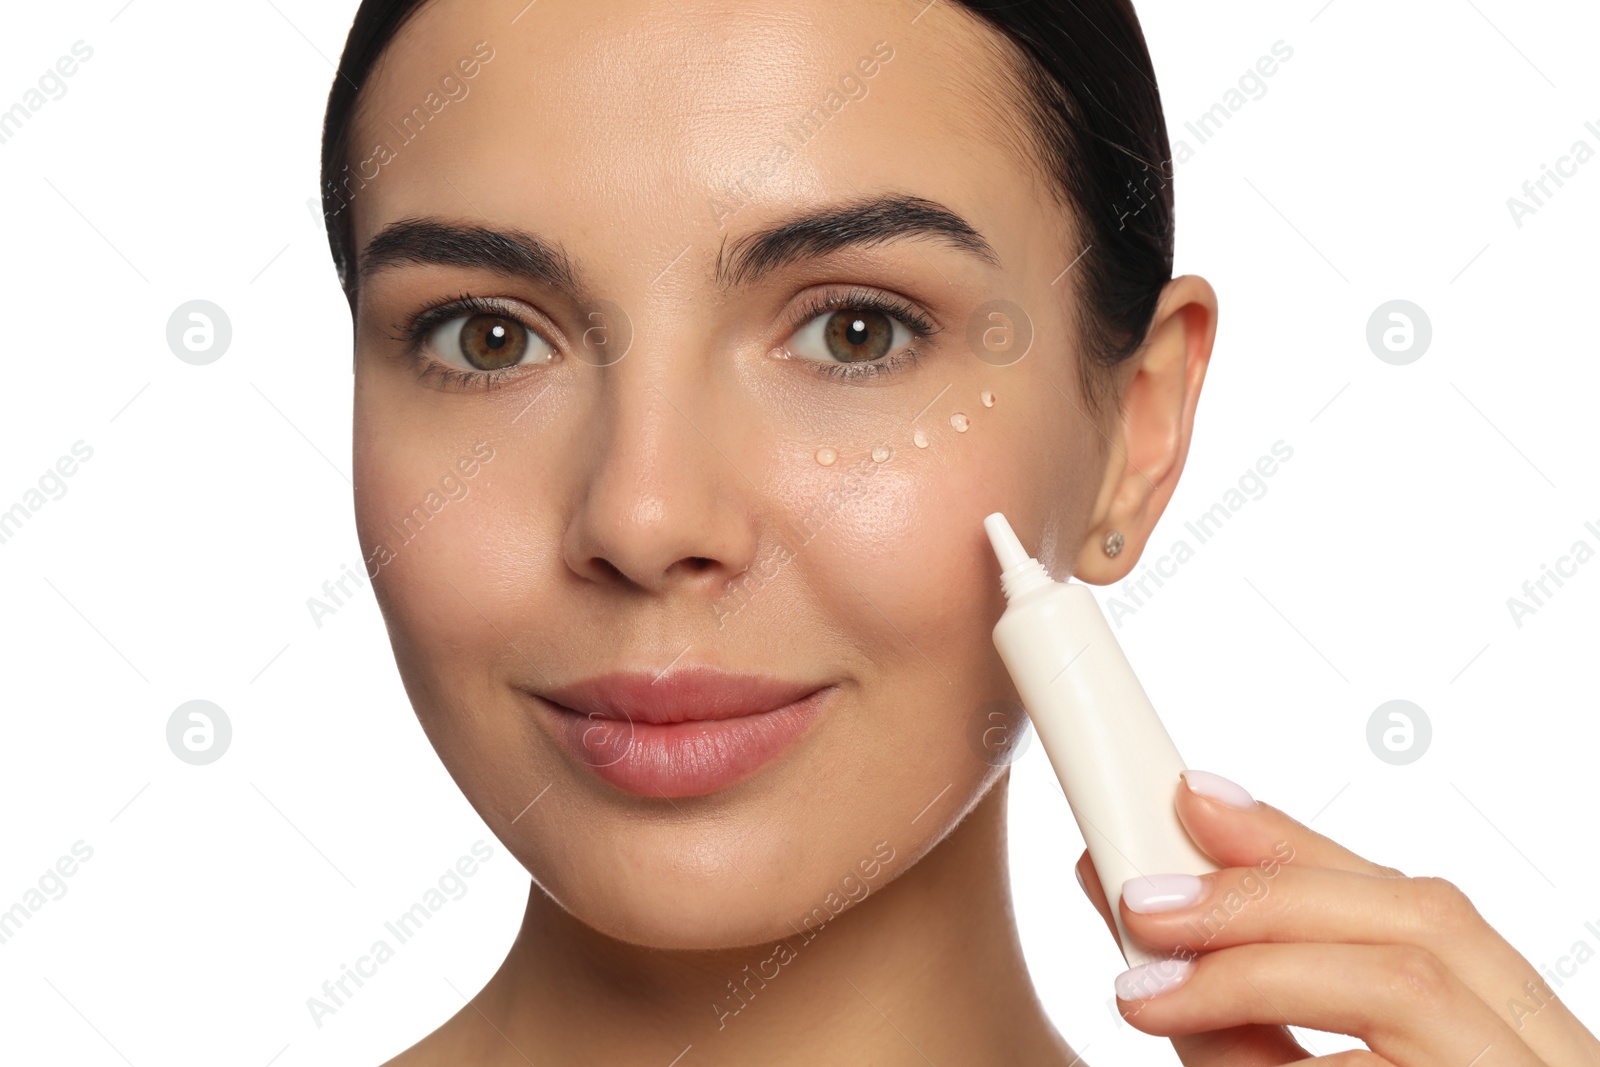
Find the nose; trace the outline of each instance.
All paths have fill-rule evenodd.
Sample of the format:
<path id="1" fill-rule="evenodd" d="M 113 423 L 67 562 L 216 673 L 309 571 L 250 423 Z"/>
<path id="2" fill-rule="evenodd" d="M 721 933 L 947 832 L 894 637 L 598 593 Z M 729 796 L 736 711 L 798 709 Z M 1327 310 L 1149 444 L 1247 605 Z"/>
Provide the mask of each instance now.
<path id="1" fill-rule="evenodd" d="M 608 368 L 595 447 L 588 455 L 584 486 L 565 535 L 563 549 L 568 568 L 595 583 L 634 587 L 657 595 L 679 590 L 709 599 L 722 594 L 725 583 L 747 569 L 755 559 L 757 539 L 755 490 L 728 456 L 730 445 L 716 429 L 741 423 L 738 418 L 719 417 L 710 404 L 687 402 L 683 385 L 658 384 L 630 371 L 642 370 L 638 361 L 630 369 Z"/>

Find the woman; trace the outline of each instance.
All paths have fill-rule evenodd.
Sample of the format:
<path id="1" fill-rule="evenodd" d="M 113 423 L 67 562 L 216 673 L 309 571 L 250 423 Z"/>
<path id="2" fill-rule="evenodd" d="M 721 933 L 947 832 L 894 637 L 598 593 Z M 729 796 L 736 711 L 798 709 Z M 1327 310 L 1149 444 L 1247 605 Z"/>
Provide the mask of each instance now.
<path id="1" fill-rule="evenodd" d="M 1010 910 L 1005 848 L 1006 759 L 971 743 L 973 723 L 1016 698 L 988 634 L 1003 605 L 981 518 L 1000 509 L 1054 575 L 1109 584 L 1133 568 L 1182 471 L 1216 327 L 1217 297 L 1201 277 L 1173 277 L 1170 150 L 1146 46 L 1127 2 L 741 5 L 365 2 L 358 13 L 329 101 L 322 171 L 330 242 L 354 316 L 356 510 L 362 544 L 406 688 L 431 741 L 472 805 L 534 878 L 521 931 L 499 972 L 458 1014 L 392 1063 L 1080 1064 L 1033 994 Z M 1325 1062 L 1492 1065 L 1600 1063 L 1600 1046 L 1452 885 L 1369 863 L 1217 776 L 1192 772 L 1174 794 L 1180 818 L 1221 872 L 1134 880 L 1117 903 L 1132 934 L 1187 959 L 1118 978 L 1119 1007 L 1137 1028 L 1172 1038 L 1185 1064 L 1275 1064 L 1308 1059 L 1284 1024 L 1345 1032 L 1374 1049 Z"/>

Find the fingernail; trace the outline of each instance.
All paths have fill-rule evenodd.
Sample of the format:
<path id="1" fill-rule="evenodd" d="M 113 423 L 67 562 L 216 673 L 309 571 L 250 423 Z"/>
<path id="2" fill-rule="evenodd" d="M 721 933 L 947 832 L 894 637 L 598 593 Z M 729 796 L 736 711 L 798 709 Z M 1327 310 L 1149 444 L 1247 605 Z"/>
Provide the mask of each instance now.
<path id="1" fill-rule="evenodd" d="M 1159 874 L 1128 879 L 1123 885 L 1122 896 L 1129 909 L 1136 913 L 1145 914 L 1174 911 L 1197 903 L 1203 891 L 1203 882 L 1199 877 L 1188 874 Z"/>
<path id="2" fill-rule="evenodd" d="M 1113 982 L 1117 997 L 1126 1001 L 1148 1000 L 1177 987 L 1185 981 L 1193 970 L 1193 960 L 1170 958 L 1134 967 L 1120 974 Z"/>
<path id="3" fill-rule="evenodd" d="M 1213 773 L 1196 770 L 1184 770 L 1181 775 L 1190 790 L 1238 810 L 1248 810 L 1256 806 L 1256 801 L 1244 788 L 1229 780 Z"/>
<path id="4" fill-rule="evenodd" d="M 1081 869 L 1075 863 L 1074 868 L 1074 873 L 1081 890 L 1088 896 L 1088 891 Z"/>

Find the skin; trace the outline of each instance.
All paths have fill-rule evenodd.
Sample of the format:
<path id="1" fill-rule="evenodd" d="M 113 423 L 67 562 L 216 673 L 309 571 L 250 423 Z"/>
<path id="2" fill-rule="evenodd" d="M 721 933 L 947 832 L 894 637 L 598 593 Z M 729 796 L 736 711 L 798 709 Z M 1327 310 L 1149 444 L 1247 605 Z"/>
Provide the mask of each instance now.
<path id="1" fill-rule="evenodd" d="M 1068 294 L 1051 286 L 1081 246 L 1028 170 L 976 165 L 1013 147 L 950 72 L 990 61 L 968 21 L 939 8 L 911 27 L 908 10 L 890 3 L 823 20 L 811 8 L 683 6 L 610 5 L 603 21 L 579 6 L 536 8 L 510 26 L 522 4 L 440 3 L 426 8 L 389 49 L 354 142 L 372 144 L 382 118 L 404 112 L 481 39 L 495 47 L 466 100 L 401 152 L 352 203 L 358 248 L 393 220 L 420 215 L 519 226 L 565 245 L 597 293 L 623 309 L 635 341 L 613 366 L 560 358 L 493 389 L 443 390 L 418 379 L 389 335 L 411 310 L 467 292 L 514 301 L 568 340 L 583 334 L 586 309 L 484 269 L 401 266 L 364 281 L 357 311 L 355 450 L 358 525 L 366 555 L 478 440 L 495 450 L 469 486 L 381 569 L 375 584 L 405 685 L 432 743 L 476 810 L 535 879 L 522 929 L 501 970 L 468 1007 L 399 1062 L 668 1062 L 691 1043 L 699 1063 L 1071 1061 L 1028 982 L 1006 889 L 1003 769 L 973 755 L 965 727 L 982 705 L 1013 692 L 988 635 L 1003 606 L 980 520 L 1000 507 L 1058 575 L 1073 571 L 1084 542 L 1120 527 L 1136 549 L 1144 534 L 1135 515 L 1109 513 L 1110 498 L 1135 503 L 1151 486 L 1124 491 L 1106 432 L 1079 415 Z M 760 774 L 714 795 L 666 800 L 623 795 L 565 757 L 535 725 L 512 687 L 559 683 L 613 669 L 662 670 L 675 660 L 840 685 L 832 710 Z M 931 239 L 893 241 L 784 269 L 747 288 L 719 292 L 711 276 L 721 246 L 809 207 L 887 190 L 927 197 L 968 218 L 1001 256 L 998 269 Z M 910 369 L 846 383 L 767 353 L 793 335 L 792 314 L 808 295 L 859 284 L 907 300 L 942 327 Z M 1179 315 L 1148 359 L 1161 384 L 1142 423 L 1170 452 L 1164 463 L 1137 441 L 1163 503 L 1180 460 L 1215 304 L 1196 279 L 1172 289 Z M 729 218 L 708 207 L 881 39 L 896 49 L 869 87 Z M 975 359 L 964 329 L 980 303 L 1001 297 L 1030 310 L 1038 349 L 1009 368 Z M 728 987 L 784 937 L 803 947 L 742 1012 Z M 720 626 L 725 585 L 787 543 L 794 557 Z M 863 458 L 873 471 L 804 545 L 789 532 Z M 794 935 L 812 909 L 864 885 L 869 895 L 806 943 Z M 1119 572 L 1088 554 L 1096 581 Z M 822 445 L 839 452 L 832 468 L 813 458 Z M 947 420 L 959 410 L 973 421 L 962 435 Z M 872 879 L 860 864 L 890 854 Z"/>
<path id="2" fill-rule="evenodd" d="M 617 2 L 595 6 L 436 0 L 403 29 L 364 88 L 353 139 L 358 159 L 482 40 L 494 49 L 469 86 L 351 200 L 357 249 L 399 219 L 523 229 L 563 248 L 591 294 L 580 301 L 484 265 L 391 264 L 361 280 L 355 318 L 355 498 L 358 529 L 403 681 L 425 731 L 470 803 L 533 878 L 523 924 L 498 973 L 457 1014 L 391 1063 L 664 1063 L 731 1064 L 1074 1063 L 1032 990 L 1011 913 L 1005 849 L 1006 769 L 967 740 L 992 701 L 1016 697 L 989 635 L 1004 606 L 981 518 L 999 509 L 1054 576 L 1104 584 L 1132 569 L 1181 474 L 1217 325 L 1217 296 L 1201 277 L 1167 283 L 1143 348 L 1108 383 L 1121 404 L 1096 417 L 1079 389 L 1075 298 L 1061 279 L 1083 245 L 1022 147 L 1028 140 L 1003 97 L 998 39 L 957 8 L 862 1 L 842 20 L 818 3 Z M 713 794 L 672 799 L 626 795 L 562 753 L 518 693 L 610 671 L 692 664 L 838 686 L 827 712 L 759 773 Z M 922 196 L 966 218 L 997 254 L 990 264 L 928 236 L 894 238 L 787 265 L 746 286 L 718 287 L 718 258 L 747 234 L 821 207 L 883 192 Z M 906 301 L 937 327 L 912 364 L 868 378 L 832 379 L 795 338 L 807 298 L 857 286 Z M 541 334 L 550 358 L 459 389 L 419 375 L 394 327 L 466 290 Z M 775 169 L 763 158 L 881 40 L 894 53 L 818 134 Z M 970 346 L 967 325 L 997 298 L 1019 307 L 1033 345 L 1007 366 Z M 786 939 L 791 955 L 744 1003 L 729 991 Z M 619 359 L 583 347 L 600 300 L 608 337 L 632 338 Z M 446 486 L 415 538 L 401 542 L 390 526 Z M 794 537 L 799 518 L 831 498 L 826 523 L 808 540 Z M 839 913 L 808 938 L 796 926 L 820 906 Z M 754 171 L 766 175 L 729 207 L 728 187 Z M 1112 529 L 1126 538 L 1115 559 L 1100 548 Z M 762 573 L 731 612 L 728 592 Z M 1201 1011 L 1180 1024 L 1216 1030 Z"/>
<path id="3" fill-rule="evenodd" d="M 1192 970 L 1174 986 L 1143 998 L 1117 1001 L 1124 1017 L 1146 1033 L 1170 1036 L 1184 1064 L 1254 1067 L 1295 1062 L 1360 1067 L 1394 1065 L 1526 1067 L 1600 1064 L 1600 1041 L 1572 1014 L 1539 972 L 1492 928 L 1461 889 L 1443 878 L 1413 877 L 1363 858 L 1262 801 L 1239 808 L 1182 787 L 1175 804 L 1189 834 L 1223 869 L 1202 877 L 1200 897 L 1187 906 L 1141 914 L 1129 908 L 1126 893 L 1117 905 L 1130 932 L 1146 944 L 1192 958 Z M 1287 1032 L 1285 1024 L 1358 1036 L 1370 1048 L 1312 1058 Z M 1078 862 L 1080 881 L 1114 937 L 1117 933 L 1087 852 Z"/>

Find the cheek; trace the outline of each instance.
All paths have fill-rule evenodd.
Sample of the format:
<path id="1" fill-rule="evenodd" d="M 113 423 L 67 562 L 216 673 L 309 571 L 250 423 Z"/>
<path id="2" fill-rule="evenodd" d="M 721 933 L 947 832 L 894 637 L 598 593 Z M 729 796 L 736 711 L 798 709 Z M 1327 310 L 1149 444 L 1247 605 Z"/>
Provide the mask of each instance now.
<path id="1" fill-rule="evenodd" d="M 1021 529 L 1037 530 L 1048 524 L 1058 487 L 1050 482 L 1071 448 L 1040 440 L 1014 407 L 1008 419 L 979 405 L 966 432 L 929 432 L 930 446 L 921 450 L 907 441 L 879 466 L 824 533 L 799 554 L 813 595 L 824 600 L 830 622 L 864 658 L 874 714 L 864 745 L 890 744 L 909 773 L 898 788 L 921 791 L 929 774 L 949 776 L 941 781 L 991 773 L 997 761 L 981 745 L 985 723 L 972 724 L 999 701 L 1014 700 L 1014 691 L 993 643 L 992 629 L 1005 607 L 998 579 L 999 570 L 981 523 L 986 515 L 1001 510 Z"/>
<path id="2" fill-rule="evenodd" d="M 357 526 L 372 585 L 387 628 L 397 668 L 420 725 L 465 796 L 492 823 L 506 820 L 528 801 L 519 791 L 531 764 L 545 757 L 528 719 L 512 714 L 475 714 L 473 709 L 502 706 L 504 678 L 534 686 L 542 668 L 522 653 L 540 648 L 517 624 L 526 620 L 527 606 L 517 598 L 538 585 L 514 576 L 529 573 L 527 545 L 506 542 L 517 535 L 515 514 L 503 498 L 516 480 L 510 451 L 500 446 L 465 482 L 468 493 L 451 501 L 439 488 L 440 474 L 472 450 L 472 441 L 420 445 L 373 436 L 358 445 L 355 469 Z M 425 506 L 431 492 L 437 511 Z"/>
<path id="3" fill-rule="evenodd" d="M 409 432 L 382 419 L 362 416 L 358 407 L 354 454 L 355 518 L 366 570 L 393 638 L 406 647 L 401 671 L 408 674 L 416 665 L 469 648 L 468 641 L 481 642 L 480 629 L 487 629 L 472 603 L 487 601 L 487 576 L 481 560 L 483 545 L 495 543 L 497 465 L 506 466 L 503 452 L 473 433 Z"/>
<path id="4" fill-rule="evenodd" d="M 998 589 L 981 524 L 993 501 L 992 490 L 985 487 L 977 466 L 907 448 L 876 468 L 810 545 L 799 550 L 808 583 L 830 621 L 867 663 L 875 700 L 888 722 L 914 715 L 925 720 L 934 708 L 957 718 L 964 707 L 975 706 L 992 686 L 995 656 L 989 634 L 1000 609 Z"/>
<path id="5" fill-rule="evenodd" d="M 987 635 L 1003 606 L 999 598 L 998 573 L 981 522 L 993 510 L 1032 511 L 1020 478 L 1010 475 L 999 454 L 1006 445 L 997 432 L 985 439 L 975 424 L 968 433 L 943 432 L 926 451 L 905 441 L 883 463 L 870 465 L 859 487 L 837 511 L 810 563 L 816 580 L 826 583 L 835 606 L 851 620 L 850 633 L 871 639 L 897 657 L 909 654 L 926 673 L 939 677 L 924 655 L 944 666 L 940 655 L 954 657 L 957 664 L 989 649 Z M 974 634 L 981 643 L 969 646 Z"/>
<path id="6" fill-rule="evenodd" d="M 954 473 L 931 457 L 904 448 L 869 473 L 830 527 L 823 565 L 861 591 L 853 600 L 869 599 L 902 628 L 908 623 L 920 629 L 937 619 L 941 585 L 969 581 L 973 567 L 967 550 L 972 539 L 960 517 L 971 504 L 967 488 L 948 476 Z M 876 624 L 863 627 L 868 633 L 885 628 L 886 620 L 873 614 Z"/>
<path id="7" fill-rule="evenodd" d="M 969 727 L 974 716 L 1011 692 L 990 632 L 1003 607 L 982 521 L 1005 492 L 973 457 L 908 448 L 881 466 L 813 544 L 805 579 L 828 622 L 852 647 L 862 700 L 854 717 L 839 723 L 828 766 L 818 769 L 819 780 L 835 783 L 837 817 L 858 836 L 890 838 L 902 854 L 897 870 L 912 863 L 942 838 L 1003 769 L 974 748 Z"/>

